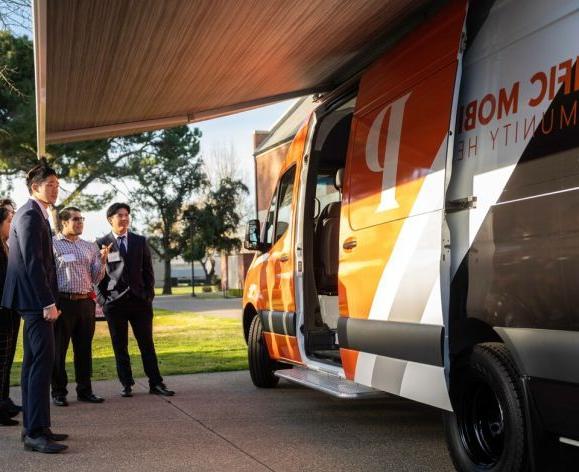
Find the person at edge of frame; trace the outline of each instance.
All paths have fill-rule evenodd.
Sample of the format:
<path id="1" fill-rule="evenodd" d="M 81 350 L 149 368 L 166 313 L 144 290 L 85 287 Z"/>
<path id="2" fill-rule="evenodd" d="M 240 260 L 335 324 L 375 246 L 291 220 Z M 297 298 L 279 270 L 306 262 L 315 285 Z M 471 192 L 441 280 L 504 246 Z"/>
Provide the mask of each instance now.
<path id="1" fill-rule="evenodd" d="M 69 345 L 72 339 L 77 399 L 82 402 L 101 403 L 105 400 L 93 393 L 91 381 L 92 369 L 92 345 L 95 329 L 95 303 L 92 298 L 93 285 L 97 284 L 103 279 L 110 245 L 104 247 L 99 251 L 95 244 L 80 238 L 84 228 L 84 218 L 77 207 L 65 207 L 58 215 L 62 228 L 61 232 L 53 237 L 53 248 L 56 264 L 58 287 L 58 305 L 62 313 L 54 325 L 55 335 L 55 362 L 52 378 L 52 393 L 53 403 L 57 406 L 68 406 L 67 395 L 68 376 L 66 370 L 66 356 Z"/>
<path id="2" fill-rule="evenodd" d="M 66 439 L 69 435 L 53 433 L 50 427 L 50 382 L 54 361 L 54 323 L 60 315 L 56 305 L 58 292 L 55 263 L 52 248 L 52 234 L 47 209 L 57 201 L 59 187 L 59 179 L 54 171 L 43 158 L 40 163 L 32 168 L 27 174 L 26 183 L 31 197 L 14 215 L 8 241 L 9 248 L 7 269 L 1 306 L 18 311 L 24 321 L 24 356 L 22 366 L 21 385 L 24 428 L 22 434 L 24 449 L 44 453 L 60 453 L 69 447 L 58 442 Z"/>
<path id="3" fill-rule="evenodd" d="M 102 306 L 108 325 L 115 355 L 118 377 L 122 386 L 121 397 L 131 397 L 134 381 L 128 349 L 128 324 L 130 323 L 140 351 L 144 370 L 149 380 L 149 393 L 164 396 L 172 396 L 175 392 L 166 388 L 160 373 L 153 338 L 153 314 L 152 303 L 154 296 L 154 276 L 150 251 L 145 238 L 130 231 L 130 207 L 125 203 L 114 203 L 107 210 L 106 215 L 112 232 L 97 240 L 97 245 L 102 248 L 112 245 L 107 260 L 105 276 L 97 287 L 97 300 Z"/>
<path id="4" fill-rule="evenodd" d="M 9 396 L 10 378 L 11 368 L 13 363 L 20 324 L 20 317 L 15 310 L 0 308 L 0 425 L 7 426 L 14 426 L 19 424 L 19 421 L 12 419 L 19 414 L 22 410 L 21 406 L 15 404 Z M 5 279 L 8 259 L 8 247 L 7 242 L 11 224 L 15 209 L 15 205 L 13 201 L 9 199 L 0 199 L 0 299 L 1 297 Z"/>

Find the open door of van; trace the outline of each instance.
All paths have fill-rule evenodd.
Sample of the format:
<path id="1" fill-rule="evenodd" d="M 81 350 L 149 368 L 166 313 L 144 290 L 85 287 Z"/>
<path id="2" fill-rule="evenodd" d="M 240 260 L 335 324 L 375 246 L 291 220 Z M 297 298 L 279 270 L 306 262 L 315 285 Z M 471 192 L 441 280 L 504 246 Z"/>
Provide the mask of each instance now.
<path id="1" fill-rule="evenodd" d="M 348 152 L 341 217 L 339 278 L 340 318 L 338 333 L 345 376 L 359 383 L 442 408 L 451 409 L 446 383 L 443 358 L 445 327 L 448 311 L 449 271 L 450 266 L 448 233 L 445 221 L 445 193 L 450 175 L 453 132 L 460 76 L 466 0 L 450 1 L 437 15 L 406 37 L 367 71 L 361 80 Z"/>

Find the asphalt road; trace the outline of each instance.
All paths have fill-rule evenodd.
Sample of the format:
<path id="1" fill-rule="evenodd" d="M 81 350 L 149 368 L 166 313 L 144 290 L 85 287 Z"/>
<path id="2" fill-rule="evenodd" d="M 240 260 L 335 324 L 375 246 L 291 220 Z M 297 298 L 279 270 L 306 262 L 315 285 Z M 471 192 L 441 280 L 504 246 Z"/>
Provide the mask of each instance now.
<path id="1" fill-rule="evenodd" d="M 212 299 L 194 298 L 189 295 L 172 295 L 170 296 L 156 296 L 152 305 L 156 308 L 161 308 L 174 311 L 187 311 L 215 316 L 220 316 L 230 318 L 237 318 L 241 319 L 242 298 L 220 298 Z"/>
<path id="2" fill-rule="evenodd" d="M 282 381 L 276 389 L 254 389 L 247 371 L 168 377 L 165 382 L 178 393 L 170 401 L 148 394 L 145 380 L 138 381 L 135 397 L 126 399 L 119 396 L 117 382 L 99 382 L 94 385 L 95 393 L 105 396 L 106 402 L 99 405 L 79 403 L 69 394 L 70 407 L 52 407 L 53 431 L 71 433 L 68 453 L 52 456 L 23 451 L 19 438 L 20 427 L 0 427 L 0 471 L 82 472 L 115 471 L 360 471 L 444 471 L 452 469 L 445 447 L 439 411 L 395 397 L 361 401 L 336 400 L 323 394 Z M 19 398 L 19 389 L 13 389 L 13 398 Z"/>

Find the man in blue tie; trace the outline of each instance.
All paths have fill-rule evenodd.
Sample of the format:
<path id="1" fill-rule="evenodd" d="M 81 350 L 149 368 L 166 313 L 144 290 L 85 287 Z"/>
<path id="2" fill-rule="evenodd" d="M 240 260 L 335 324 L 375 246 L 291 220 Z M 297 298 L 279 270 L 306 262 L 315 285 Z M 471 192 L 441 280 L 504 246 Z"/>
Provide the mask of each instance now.
<path id="1" fill-rule="evenodd" d="M 112 232 L 96 241 L 99 248 L 110 248 L 106 264 L 106 274 L 97 287 L 97 300 L 102 305 L 111 336 L 116 362 L 118 376 L 122 386 L 121 397 L 131 397 L 134 383 L 128 349 L 128 324 L 130 324 L 138 344 L 145 372 L 149 379 L 150 394 L 173 396 L 174 392 L 167 389 L 160 374 L 153 339 L 152 329 L 153 315 L 152 303 L 154 296 L 154 276 L 150 251 L 145 238 L 129 231 L 130 219 L 130 206 L 124 203 L 114 203 L 107 210 L 107 219 L 112 228 Z"/>
<path id="2" fill-rule="evenodd" d="M 58 291 L 55 263 L 53 255 L 51 230 L 48 218 L 48 207 L 56 202 L 58 196 L 59 182 L 54 170 L 43 160 L 40 164 L 31 169 L 27 176 L 26 183 L 31 196 L 30 200 L 17 211 L 13 220 L 8 243 L 10 248 L 5 282 L 1 305 L 19 312 L 24 320 L 24 355 L 21 382 L 24 431 L 23 430 L 24 449 L 46 453 L 59 453 L 68 447 L 55 441 L 65 440 L 67 435 L 53 433 L 50 429 L 50 383 L 55 353 L 55 342 L 53 326 L 60 313 L 56 306 Z"/>

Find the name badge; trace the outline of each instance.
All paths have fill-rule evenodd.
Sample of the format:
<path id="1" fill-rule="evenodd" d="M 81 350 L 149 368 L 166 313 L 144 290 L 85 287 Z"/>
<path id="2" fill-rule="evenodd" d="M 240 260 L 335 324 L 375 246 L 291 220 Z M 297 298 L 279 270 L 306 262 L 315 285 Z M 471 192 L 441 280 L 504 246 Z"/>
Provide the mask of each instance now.
<path id="1" fill-rule="evenodd" d="M 108 254 L 108 262 L 120 262 L 121 260 L 120 253 L 118 252 L 112 252 Z"/>
<path id="2" fill-rule="evenodd" d="M 63 262 L 73 262 L 77 261 L 76 255 L 73 253 L 66 253 L 68 254 L 63 254 L 62 257 Z"/>

